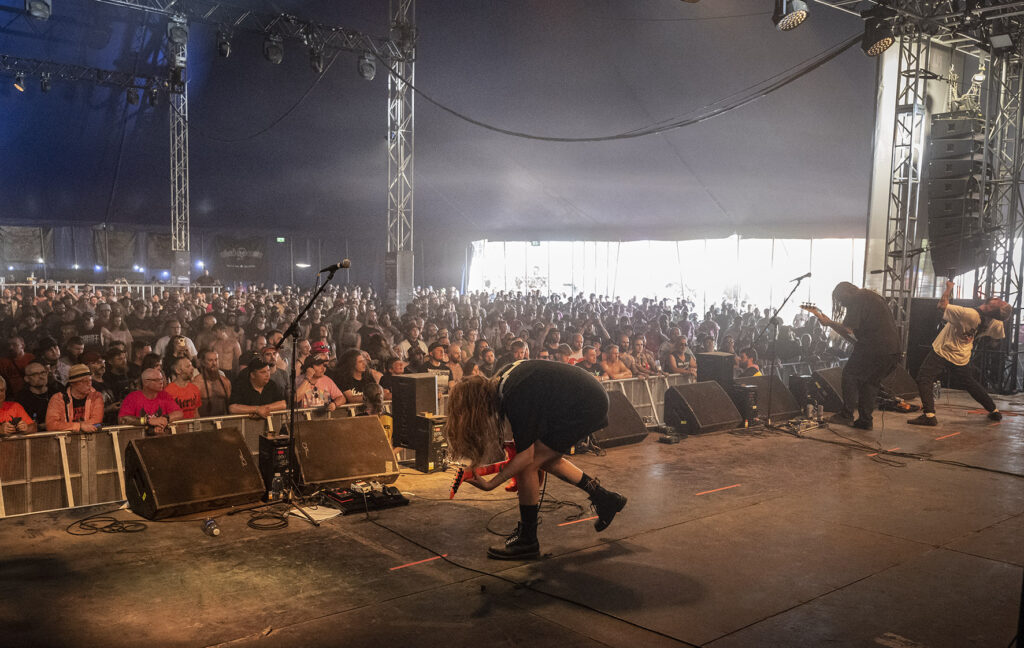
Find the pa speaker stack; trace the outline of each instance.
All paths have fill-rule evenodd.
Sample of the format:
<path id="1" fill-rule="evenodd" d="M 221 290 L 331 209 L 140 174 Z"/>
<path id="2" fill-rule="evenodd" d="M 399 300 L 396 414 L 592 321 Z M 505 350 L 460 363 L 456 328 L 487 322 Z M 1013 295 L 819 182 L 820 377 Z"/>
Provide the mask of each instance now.
<path id="1" fill-rule="evenodd" d="M 928 237 L 933 269 L 937 276 L 957 275 L 983 265 L 992 235 L 985 232 L 980 212 L 981 194 L 990 165 L 984 162 L 984 123 L 975 112 L 962 112 L 934 114 L 931 119 L 931 134 L 928 145 L 929 161 L 927 172 L 927 197 Z"/>

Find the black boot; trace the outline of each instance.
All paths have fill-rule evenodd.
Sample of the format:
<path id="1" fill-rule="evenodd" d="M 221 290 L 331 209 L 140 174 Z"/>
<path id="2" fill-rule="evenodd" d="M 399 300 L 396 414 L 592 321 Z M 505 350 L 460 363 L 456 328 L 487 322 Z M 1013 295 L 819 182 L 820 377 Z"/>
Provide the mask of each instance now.
<path id="1" fill-rule="evenodd" d="M 536 537 L 536 531 L 529 535 L 525 533 L 524 524 L 520 521 L 515 529 L 505 540 L 504 545 L 493 546 L 488 549 L 488 558 L 500 560 L 516 560 L 535 559 L 539 557 L 539 544 Z"/>
<path id="2" fill-rule="evenodd" d="M 592 479 L 592 489 L 589 488 L 593 511 L 599 516 L 594 525 L 596 531 L 600 532 L 609 526 L 617 513 L 623 509 L 627 502 L 627 498 L 621 494 L 602 488 L 596 479 Z"/>

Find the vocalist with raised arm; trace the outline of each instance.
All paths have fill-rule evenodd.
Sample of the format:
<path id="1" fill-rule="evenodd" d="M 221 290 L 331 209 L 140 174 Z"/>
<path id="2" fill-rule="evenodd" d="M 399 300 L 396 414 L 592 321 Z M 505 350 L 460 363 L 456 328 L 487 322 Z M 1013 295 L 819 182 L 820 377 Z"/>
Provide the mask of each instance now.
<path id="1" fill-rule="evenodd" d="M 939 309 L 946 324 L 932 343 L 932 349 L 922 363 L 917 375 L 917 380 L 924 414 L 907 422 L 915 425 L 936 426 L 933 383 L 947 369 L 951 375 L 960 379 L 971 396 L 987 410 L 989 419 L 999 422 L 1002 418 L 991 397 L 980 383 L 971 376 L 968 366 L 976 338 L 985 336 L 997 341 L 1005 336 L 1003 323 L 1012 314 L 1012 307 L 1000 298 L 991 298 L 975 309 L 948 304 L 955 285 L 952 281 L 947 281 L 945 290 L 938 304 Z"/>
<path id="2" fill-rule="evenodd" d="M 834 317 L 842 319 L 842 324 L 825 315 L 816 308 L 808 308 L 824 326 L 831 328 L 854 345 L 842 375 L 842 388 L 843 408 L 830 421 L 866 430 L 873 429 L 873 413 L 882 380 L 896 368 L 900 355 L 900 343 L 894 318 L 884 298 L 869 289 L 861 289 L 848 282 L 840 282 L 832 292 Z M 858 412 L 858 419 L 853 419 L 854 409 Z"/>

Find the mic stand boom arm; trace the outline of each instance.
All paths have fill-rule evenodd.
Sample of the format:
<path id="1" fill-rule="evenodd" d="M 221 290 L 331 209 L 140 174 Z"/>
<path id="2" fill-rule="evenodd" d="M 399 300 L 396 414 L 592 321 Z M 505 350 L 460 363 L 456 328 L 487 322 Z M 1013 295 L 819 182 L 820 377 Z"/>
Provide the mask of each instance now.
<path id="1" fill-rule="evenodd" d="M 771 357 L 769 362 L 768 383 L 768 400 L 763 417 L 767 425 L 771 427 L 771 418 L 773 394 L 773 382 L 771 378 L 773 372 L 777 361 L 777 330 L 776 334 L 771 341 Z M 755 338 L 751 345 L 753 348 L 758 343 L 774 320 L 777 318 L 778 314 L 785 306 L 799 287 L 805 277 L 799 277 L 790 292 L 776 309 L 765 325 Z M 760 411 L 760 403 L 758 407 Z"/>

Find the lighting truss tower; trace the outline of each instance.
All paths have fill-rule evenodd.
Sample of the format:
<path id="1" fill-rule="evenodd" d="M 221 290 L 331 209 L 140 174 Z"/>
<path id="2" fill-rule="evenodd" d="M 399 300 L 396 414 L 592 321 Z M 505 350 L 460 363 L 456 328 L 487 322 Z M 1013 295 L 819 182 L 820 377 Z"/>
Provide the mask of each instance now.
<path id="1" fill-rule="evenodd" d="M 388 74 L 388 185 L 387 248 L 389 253 L 413 250 L 414 94 L 410 86 L 414 84 L 415 28 L 414 18 L 415 0 L 390 0 L 390 12 L 392 39 L 400 45 L 402 56 L 391 62 L 394 73 Z"/>
<path id="2" fill-rule="evenodd" d="M 885 254 L 886 268 L 883 277 L 882 295 L 890 306 L 897 326 L 902 351 L 906 351 L 908 342 L 910 309 L 916 281 L 916 253 L 911 251 L 916 247 L 926 112 L 926 81 L 931 75 L 928 68 L 931 41 L 916 34 L 898 38 L 899 57 L 896 84 L 896 98 L 890 181 L 890 194 L 887 213 Z"/>
<path id="3" fill-rule="evenodd" d="M 169 100 L 171 214 L 172 227 L 171 246 L 174 258 L 174 276 L 176 281 L 183 277 L 187 280 L 191 268 L 190 245 L 190 213 L 187 81 L 185 63 L 187 59 L 187 45 L 168 42 L 168 60 L 180 71 L 181 79 L 180 92 L 171 92 Z"/>
<path id="4" fill-rule="evenodd" d="M 988 260 L 976 274 L 975 295 L 1002 297 L 1014 307 L 1012 318 L 1005 324 L 1006 337 L 999 348 L 989 350 L 983 364 L 983 378 L 989 388 L 1005 393 L 1013 393 L 1021 389 L 1022 370 L 1019 364 L 1019 329 L 1021 321 L 1021 284 L 1024 273 L 1020 249 L 1024 226 L 1020 186 L 1023 154 L 1021 149 L 1022 123 L 1021 96 L 1024 89 L 1024 69 L 1019 58 L 994 54 L 990 59 L 985 108 L 985 160 L 991 160 L 991 171 L 983 176 L 985 184 L 982 189 L 982 221 L 984 229 L 994 234 Z"/>

